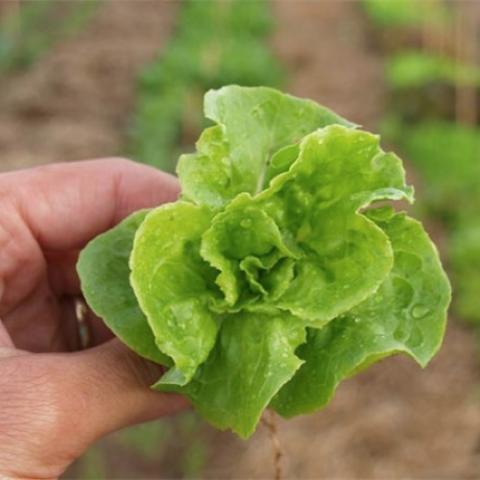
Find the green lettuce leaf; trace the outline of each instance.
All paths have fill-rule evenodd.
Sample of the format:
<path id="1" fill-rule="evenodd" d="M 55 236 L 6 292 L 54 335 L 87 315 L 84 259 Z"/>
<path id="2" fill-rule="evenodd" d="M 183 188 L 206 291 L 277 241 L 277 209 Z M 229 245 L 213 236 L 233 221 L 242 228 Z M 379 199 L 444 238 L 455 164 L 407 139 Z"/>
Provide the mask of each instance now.
<path id="1" fill-rule="evenodd" d="M 182 184 L 182 195 L 184 199 L 219 209 L 241 192 L 254 194 L 265 188 L 265 179 L 271 176 L 267 173 L 271 156 L 282 147 L 299 142 L 305 135 L 319 128 L 336 123 L 352 127 L 354 125 L 327 109 L 309 100 L 296 98 L 266 87 L 250 87 L 228 86 L 215 91 L 211 90 L 205 96 L 205 116 L 217 124 L 205 130 L 197 143 L 197 153 L 181 156 L 177 170 Z"/>
<path id="2" fill-rule="evenodd" d="M 277 305 L 283 309 L 287 309 L 297 316 L 308 319 L 318 327 L 357 304 L 375 291 L 385 278 L 392 266 L 393 256 L 390 243 L 385 233 L 359 211 L 374 201 L 406 199 L 413 202 L 413 190 L 405 184 L 405 174 L 399 158 L 392 154 L 383 152 L 379 145 L 379 138 L 366 132 L 349 129 L 339 125 L 332 125 L 309 135 L 301 142 L 299 156 L 288 172 L 278 176 L 273 180 L 269 189 L 261 193 L 255 200 L 259 207 L 273 217 L 285 237 L 291 238 L 304 253 L 296 264 L 296 276 L 283 296 L 278 299 Z"/>
<path id="3" fill-rule="evenodd" d="M 203 417 L 220 429 L 230 428 L 244 438 L 253 432 L 265 408 L 270 405 L 286 417 L 313 411 L 326 405 L 340 382 L 386 356 L 403 351 L 424 366 L 437 351 L 442 340 L 450 291 L 435 248 L 419 223 L 388 207 L 372 208 L 378 202 L 402 200 L 413 201 L 413 190 L 406 183 L 400 158 L 379 148 L 379 137 L 358 129 L 328 110 L 308 100 L 297 99 L 271 89 L 230 86 L 206 94 L 205 115 L 216 123 L 201 134 L 196 153 L 181 157 L 179 168 L 183 199 L 134 216 L 92 242 L 82 254 L 78 268 L 87 301 L 121 339 L 141 356 L 172 366 L 152 388 L 187 394 Z"/>
<path id="4" fill-rule="evenodd" d="M 317 131 L 307 136 L 301 143 L 298 158 L 288 171 L 276 177 L 269 188 L 255 197 L 247 193 L 240 194 L 220 213 L 216 215 L 210 228 L 202 238 L 202 256 L 214 267 L 221 271 L 216 280 L 224 293 L 229 306 L 248 301 L 248 309 L 264 309 L 270 304 L 304 319 L 310 325 L 319 327 L 360 302 L 376 291 L 393 266 L 393 254 L 388 237 L 376 224 L 360 213 L 359 209 L 376 200 L 412 198 L 413 190 L 405 185 L 405 174 L 399 158 L 380 149 L 378 137 L 365 132 L 334 125 Z M 264 264 L 267 259 L 272 265 Z"/>
<path id="5" fill-rule="evenodd" d="M 297 353 L 304 363 L 293 379 L 282 388 L 272 403 L 273 408 L 283 416 L 288 417 L 313 411 L 326 405 L 340 382 L 379 360 L 390 355 L 401 352 L 408 354 L 422 366 L 426 365 L 439 349 L 444 333 L 447 309 L 451 295 L 448 279 L 442 269 L 437 252 L 420 223 L 402 214 L 393 215 L 391 211 L 381 209 L 370 214 L 389 237 L 395 254 L 395 264 L 388 277 L 377 292 L 352 310 L 334 320 L 322 329 L 309 329 L 307 342 L 298 349 Z"/>
<path id="6" fill-rule="evenodd" d="M 146 318 L 139 306 L 129 281 L 130 271 L 128 264 L 136 231 L 149 211 L 144 210 L 133 214 L 114 228 L 92 240 L 81 253 L 77 267 L 78 273 L 81 280 L 81 288 L 87 302 L 96 315 L 102 318 L 115 335 L 130 348 L 140 355 L 148 359 L 164 365 L 172 365 L 171 359 L 161 352 L 155 343 L 154 337 Z"/>
<path id="7" fill-rule="evenodd" d="M 199 255 L 199 245 L 201 236 L 208 226 L 212 216 L 210 209 L 183 202 L 178 202 L 160 207 L 148 214 L 136 234 L 130 264 L 132 270 L 131 283 L 141 308 L 145 314 L 159 349 L 174 360 L 176 368 L 175 372 L 169 372 L 163 381 L 184 384 L 191 379 L 198 366 L 205 361 L 214 345 L 219 326 L 217 316 L 208 309 L 208 301 L 217 294 L 211 287 L 215 272 Z"/>
<path id="8" fill-rule="evenodd" d="M 249 194 L 243 193 L 236 197 L 226 208 L 223 212 L 216 215 L 210 227 L 202 237 L 201 254 L 204 259 L 221 272 L 216 278 L 216 282 L 222 290 L 227 304 L 233 307 L 239 300 L 244 300 L 250 297 L 261 299 L 261 294 L 267 294 L 265 280 L 261 281 L 258 273 L 261 268 L 268 274 L 272 272 L 272 268 L 283 258 L 296 258 L 296 254 L 292 245 L 287 245 L 278 227 L 272 218 L 252 202 L 252 198 Z"/>
<path id="9" fill-rule="evenodd" d="M 187 394 L 203 417 L 219 429 L 231 429 L 245 439 L 253 433 L 263 411 L 267 407 L 275 393 L 292 377 L 303 362 L 294 353 L 295 349 L 305 341 L 305 328 L 293 317 L 287 314 L 272 316 L 248 313 L 239 313 L 231 316 L 222 327 L 216 347 L 205 364 L 199 369 L 192 382 L 182 388 L 170 389 L 175 391 Z"/>

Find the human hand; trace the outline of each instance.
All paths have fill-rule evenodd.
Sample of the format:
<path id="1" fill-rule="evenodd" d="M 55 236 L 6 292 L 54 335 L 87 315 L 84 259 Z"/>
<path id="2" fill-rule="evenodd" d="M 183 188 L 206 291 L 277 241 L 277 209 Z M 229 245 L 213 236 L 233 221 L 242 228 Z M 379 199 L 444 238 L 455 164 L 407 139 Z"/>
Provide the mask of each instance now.
<path id="1" fill-rule="evenodd" d="M 173 177 L 153 169 L 120 159 L 107 159 L 77 163 L 60 164 L 0 175 L 0 468 L 0 478 L 56 478 L 97 438 L 122 427 L 167 415 L 185 407 L 187 401 L 178 396 L 154 392 L 147 387 L 160 376 L 161 368 L 138 357 L 112 336 L 100 320 L 88 315 L 91 348 L 79 351 L 80 341 L 74 307 L 74 298 L 80 295 L 80 287 L 75 268 L 78 253 L 91 238 L 115 225 L 132 211 L 174 200 L 178 194 L 178 185 Z"/>

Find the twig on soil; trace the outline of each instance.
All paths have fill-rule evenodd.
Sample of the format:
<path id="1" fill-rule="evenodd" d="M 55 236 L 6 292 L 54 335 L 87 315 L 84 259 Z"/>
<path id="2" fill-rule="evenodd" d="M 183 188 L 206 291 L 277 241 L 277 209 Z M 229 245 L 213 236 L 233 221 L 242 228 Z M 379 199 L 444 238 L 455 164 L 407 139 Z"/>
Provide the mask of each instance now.
<path id="1" fill-rule="evenodd" d="M 262 418 L 262 422 L 267 428 L 272 445 L 273 456 L 274 472 L 274 480 L 283 480 L 283 468 L 282 461 L 284 454 L 278 434 L 278 427 L 276 413 L 272 410 L 266 410 Z"/>

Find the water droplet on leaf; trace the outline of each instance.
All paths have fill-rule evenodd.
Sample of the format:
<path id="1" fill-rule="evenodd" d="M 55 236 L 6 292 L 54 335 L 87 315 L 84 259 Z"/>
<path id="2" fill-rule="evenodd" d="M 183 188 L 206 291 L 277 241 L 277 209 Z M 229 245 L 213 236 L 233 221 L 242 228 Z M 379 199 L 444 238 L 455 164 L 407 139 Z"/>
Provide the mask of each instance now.
<path id="1" fill-rule="evenodd" d="M 426 316 L 430 313 L 430 309 L 424 305 L 418 304 L 417 304 L 412 307 L 411 312 L 412 317 L 416 319 L 420 319 Z"/>

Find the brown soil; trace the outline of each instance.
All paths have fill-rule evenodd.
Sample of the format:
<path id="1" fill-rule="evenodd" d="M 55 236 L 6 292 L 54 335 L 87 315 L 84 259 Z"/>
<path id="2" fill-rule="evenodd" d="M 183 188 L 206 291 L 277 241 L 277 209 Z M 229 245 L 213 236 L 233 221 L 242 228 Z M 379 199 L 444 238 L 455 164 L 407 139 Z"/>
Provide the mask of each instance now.
<path id="1" fill-rule="evenodd" d="M 340 387 L 332 403 L 318 414 L 280 422 L 280 436 L 287 454 L 284 465 L 286 478 L 398 479 L 403 478 L 457 479 L 480 478 L 480 392 L 477 386 L 480 375 L 476 340 L 471 331 L 451 320 L 443 348 L 438 356 L 425 371 L 406 358 L 396 357 L 385 360 Z M 273 3 L 279 24 L 275 40 L 275 46 L 281 59 L 290 68 L 291 82 L 289 90 L 293 93 L 315 99 L 367 128 L 374 128 L 382 113 L 384 94 L 381 62 L 375 52 L 369 51 L 365 28 L 356 2 L 334 1 L 278 1 Z M 207 478 L 271 478 L 273 471 L 271 445 L 266 428 L 260 428 L 248 443 L 243 443 L 228 434 L 217 434 L 217 446 L 208 465 Z"/>
<path id="2" fill-rule="evenodd" d="M 22 75 L 16 75 L 0 81 L 0 171 L 52 162 L 76 160 L 88 158 L 117 155 L 121 152 L 135 96 L 135 78 L 146 62 L 153 58 L 170 33 L 175 6 L 174 2 L 146 0 L 140 2 L 111 0 L 103 3 L 89 25 L 73 38 L 56 46 Z"/>
<path id="3" fill-rule="evenodd" d="M 292 1 L 284 0 L 272 3 L 278 24 L 274 42 L 274 46 L 281 60 L 289 67 L 290 75 L 289 91 L 293 94 L 314 99 L 368 129 L 373 129 L 383 113 L 384 100 L 383 69 L 376 53 L 368 51 L 364 20 L 357 3 L 332 0 L 315 1 L 303 0 Z"/>
<path id="4" fill-rule="evenodd" d="M 0 19 L 4 18 L 3 17 L 8 15 L 12 10 L 13 9 L 15 9 L 18 4 L 18 0 L 3 0 L 0 4 Z"/>

